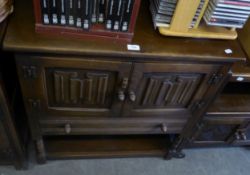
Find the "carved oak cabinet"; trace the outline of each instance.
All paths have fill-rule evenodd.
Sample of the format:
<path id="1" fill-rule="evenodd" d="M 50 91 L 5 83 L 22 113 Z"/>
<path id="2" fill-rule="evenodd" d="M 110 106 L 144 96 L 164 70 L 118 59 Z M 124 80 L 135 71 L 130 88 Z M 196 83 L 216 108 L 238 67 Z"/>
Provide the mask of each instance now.
<path id="1" fill-rule="evenodd" d="M 34 33 L 34 25 L 30 17 L 32 15 L 30 10 L 24 10 L 32 5 L 27 1 L 28 6 L 21 3 L 17 4 L 16 15 L 11 19 L 4 43 L 4 48 L 15 52 L 18 73 L 25 105 L 28 114 L 32 137 L 36 144 L 38 159 L 42 164 L 48 158 L 69 158 L 115 156 L 149 156 L 166 154 L 166 158 L 177 157 L 183 157 L 181 150 L 190 142 L 195 131 L 208 107 L 225 84 L 229 77 L 228 73 L 233 63 L 245 59 L 236 41 L 219 41 L 183 39 L 159 36 L 152 28 L 151 22 L 144 17 L 150 15 L 147 9 L 147 4 L 142 6 L 133 43 L 141 45 L 141 51 L 137 52 L 127 51 L 126 44 L 96 40 L 80 40 L 68 38 L 60 38 L 56 36 L 43 36 Z M 232 54 L 226 54 L 224 50 L 229 48 L 233 50 Z"/>

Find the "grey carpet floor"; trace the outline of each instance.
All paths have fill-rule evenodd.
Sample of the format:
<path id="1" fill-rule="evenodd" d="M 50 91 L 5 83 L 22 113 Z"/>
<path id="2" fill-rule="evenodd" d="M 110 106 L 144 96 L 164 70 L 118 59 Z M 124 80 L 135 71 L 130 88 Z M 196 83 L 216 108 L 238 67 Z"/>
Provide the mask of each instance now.
<path id="1" fill-rule="evenodd" d="M 36 165 L 33 159 L 31 162 L 28 171 L 15 171 L 15 169 L 7 166 L 0 167 L 0 175 L 250 175 L 250 148 L 212 148 L 207 149 L 195 149 L 185 150 L 186 155 L 186 159 L 174 159 L 169 161 L 165 161 L 160 158 L 144 158 L 100 159 L 67 160 L 57 161 L 50 161 L 44 165 Z"/>

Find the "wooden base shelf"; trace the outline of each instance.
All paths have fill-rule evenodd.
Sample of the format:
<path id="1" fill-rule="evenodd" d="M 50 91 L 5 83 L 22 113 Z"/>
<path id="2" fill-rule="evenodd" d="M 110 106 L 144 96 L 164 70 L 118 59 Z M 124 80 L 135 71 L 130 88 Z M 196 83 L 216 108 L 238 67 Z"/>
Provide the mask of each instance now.
<path id="1" fill-rule="evenodd" d="M 199 38 L 218 39 L 224 39 L 233 40 L 237 38 L 237 32 L 233 30 L 227 28 L 210 26 L 206 26 L 205 24 L 201 24 L 198 28 L 188 29 L 185 31 L 171 30 L 171 28 L 163 27 L 159 27 L 159 31 L 162 35 L 171 36 L 184 37 Z"/>
<path id="2" fill-rule="evenodd" d="M 209 109 L 208 114 L 216 113 L 220 113 L 240 114 L 246 114 L 250 115 L 250 107 L 249 109 L 250 103 L 250 94 L 248 95 L 232 94 L 229 94 L 225 95 L 221 95 L 213 104 Z"/>
<path id="3" fill-rule="evenodd" d="M 91 158 L 126 157 L 163 156 L 165 155 L 169 146 L 168 139 L 166 135 L 160 136 L 156 135 L 148 136 L 143 135 L 141 136 L 87 136 L 81 137 L 77 136 L 73 137 L 51 137 L 45 138 L 45 147 L 48 160 L 49 159 L 60 159 Z"/>
<path id="4" fill-rule="evenodd" d="M 208 114 L 225 114 L 240 115 L 238 114 L 246 115 L 250 115 L 250 107 L 249 109 L 250 103 L 250 90 L 249 92 L 250 87 L 250 83 L 242 83 L 239 87 L 239 83 L 229 83 L 225 88 L 223 92 L 215 101 L 209 109 Z"/>

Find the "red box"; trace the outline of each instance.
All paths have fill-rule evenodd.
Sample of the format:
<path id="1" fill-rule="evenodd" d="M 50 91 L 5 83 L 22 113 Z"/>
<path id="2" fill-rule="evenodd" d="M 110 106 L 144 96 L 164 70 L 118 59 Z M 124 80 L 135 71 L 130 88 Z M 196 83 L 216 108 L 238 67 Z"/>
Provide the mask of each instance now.
<path id="1" fill-rule="evenodd" d="M 104 24 L 93 24 L 90 29 L 86 31 L 82 29 L 74 27 L 62 26 L 49 25 L 45 25 L 42 23 L 42 19 L 41 14 L 42 16 L 41 7 L 41 0 L 33 0 L 35 16 L 36 23 L 36 27 L 35 28 L 37 33 L 68 36 L 76 38 L 80 38 L 84 39 L 89 38 L 89 39 L 94 38 L 94 39 L 99 38 L 111 40 L 115 40 L 125 42 L 131 42 L 134 34 L 134 31 L 137 18 L 139 11 L 141 0 L 135 0 L 133 9 L 131 17 L 130 24 L 128 32 L 121 32 L 111 31 L 106 29 Z"/>

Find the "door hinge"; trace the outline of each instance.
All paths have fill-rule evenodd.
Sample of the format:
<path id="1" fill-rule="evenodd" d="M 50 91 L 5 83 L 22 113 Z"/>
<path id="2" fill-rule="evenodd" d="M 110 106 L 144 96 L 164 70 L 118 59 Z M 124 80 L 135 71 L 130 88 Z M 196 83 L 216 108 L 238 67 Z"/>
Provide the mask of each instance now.
<path id="1" fill-rule="evenodd" d="M 223 80 L 224 75 L 222 74 L 213 74 L 208 81 L 209 86 L 210 85 L 214 85 L 220 82 L 221 82 L 222 78 Z"/>
<path id="2" fill-rule="evenodd" d="M 30 106 L 33 110 L 39 110 L 41 106 L 40 100 L 38 99 L 28 99 L 28 102 Z"/>
<path id="3" fill-rule="evenodd" d="M 22 67 L 23 73 L 25 78 L 33 79 L 37 78 L 37 68 L 34 66 L 24 66 Z"/>

